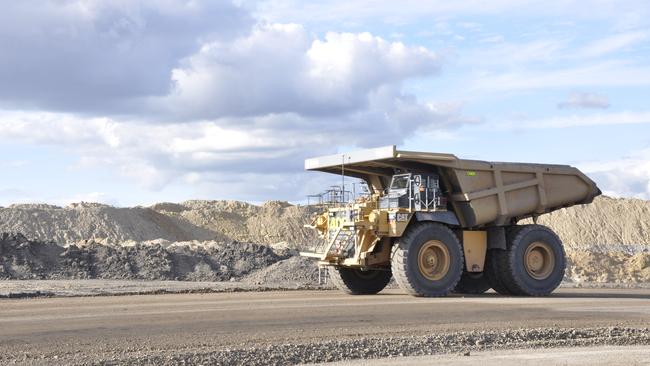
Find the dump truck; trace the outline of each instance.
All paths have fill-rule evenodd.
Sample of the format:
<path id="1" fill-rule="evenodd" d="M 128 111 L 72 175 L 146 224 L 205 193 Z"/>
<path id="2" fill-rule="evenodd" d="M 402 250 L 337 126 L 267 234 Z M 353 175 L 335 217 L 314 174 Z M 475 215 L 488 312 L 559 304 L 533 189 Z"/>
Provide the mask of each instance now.
<path id="1" fill-rule="evenodd" d="M 538 216 L 569 206 L 591 203 L 601 192 L 595 183 L 578 169 L 567 165 L 495 162 L 460 159 L 452 154 L 400 151 L 394 145 L 346 153 L 305 159 L 305 169 L 356 178 L 366 183 L 368 193 L 358 198 L 327 205 L 307 226 L 318 231 L 322 242 L 301 255 L 318 259 L 319 266 L 327 268 L 331 283 L 348 294 L 375 294 L 384 289 L 393 276 L 400 288 L 415 296 L 436 297 L 456 293 L 479 294 L 493 288 L 499 295 L 544 296 L 554 291 L 563 279 L 566 265 L 565 254 L 561 240 L 550 228 L 536 224 Z M 523 219 L 532 219 L 533 224 L 518 224 Z"/>

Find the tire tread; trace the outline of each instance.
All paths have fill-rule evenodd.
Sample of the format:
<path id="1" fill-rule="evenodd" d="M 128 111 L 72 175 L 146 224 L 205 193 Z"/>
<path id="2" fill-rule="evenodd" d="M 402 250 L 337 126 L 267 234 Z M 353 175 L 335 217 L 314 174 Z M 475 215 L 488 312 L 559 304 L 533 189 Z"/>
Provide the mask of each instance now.
<path id="1" fill-rule="evenodd" d="M 372 281 L 362 281 L 351 272 L 344 273 L 351 268 L 340 267 L 329 267 L 328 270 L 329 280 L 340 290 L 351 295 L 365 295 L 376 294 L 385 288 L 390 281 L 391 277 L 391 270 L 385 271 L 387 275 L 381 274 L 376 278 L 373 278 Z"/>
<path id="2" fill-rule="evenodd" d="M 408 293 L 415 296 L 434 297 L 440 297 L 445 296 L 452 292 L 460 279 L 460 276 L 445 290 L 438 293 L 427 293 L 426 289 L 422 288 L 416 283 L 409 278 L 408 273 L 419 270 L 416 268 L 410 268 L 408 260 L 410 245 L 403 248 L 397 243 L 392 247 L 391 259 L 391 263 L 394 279 L 400 287 Z M 417 235 L 422 231 L 432 227 L 449 233 L 455 240 L 455 244 L 459 246 L 460 250 L 460 263 L 461 267 L 463 262 L 463 252 L 458 239 L 455 233 L 445 225 L 434 223 L 418 223 L 408 229 L 405 235 L 400 238 L 399 242 L 406 243 L 412 242 Z"/>
<path id="3" fill-rule="evenodd" d="M 562 278 L 565 271 L 566 261 L 564 248 L 558 235 L 549 228 L 542 225 L 532 224 L 534 225 L 524 225 L 513 227 L 507 234 L 507 245 L 508 249 L 502 259 L 502 264 L 506 270 L 502 272 L 503 276 L 502 279 L 505 285 L 514 295 L 523 296 L 545 296 L 549 294 L 547 291 L 543 291 L 528 287 L 524 284 L 519 276 L 517 276 L 515 268 L 519 259 L 516 257 L 517 249 L 526 235 L 533 231 L 542 230 L 550 234 L 560 243 L 559 247 L 561 251 L 562 263 L 557 263 L 562 269 Z"/>

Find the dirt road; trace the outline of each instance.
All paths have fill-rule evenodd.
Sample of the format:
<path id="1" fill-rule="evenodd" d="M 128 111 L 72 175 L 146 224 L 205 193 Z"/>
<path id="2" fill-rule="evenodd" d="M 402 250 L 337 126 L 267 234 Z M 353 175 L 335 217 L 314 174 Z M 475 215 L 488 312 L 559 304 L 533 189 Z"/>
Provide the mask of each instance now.
<path id="1" fill-rule="evenodd" d="M 0 300 L 0 363 L 18 362 L 39 364 L 108 362 L 157 364 L 184 361 L 191 363 L 214 362 L 255 364 L 255 360 L 281 363 L 320 362 L 359 357 L 382 357 L 394 355 L 416 355 L 454 351 L 466 348 L 474 350 L 515 347 L 607 344 L 611 345 L 650 344 L 650 290 L 563 289 L 549 298 L 526 298 L 502 297 L 492 294 L 475 297 L 453 297 L 433 299 L 414 298 L 393 290 L 374 296 L 347 296 L 335 291 L 299 291 L 63 298 L 13 299 Z M 429 348 L 417 347 L 419 341 Z"/>

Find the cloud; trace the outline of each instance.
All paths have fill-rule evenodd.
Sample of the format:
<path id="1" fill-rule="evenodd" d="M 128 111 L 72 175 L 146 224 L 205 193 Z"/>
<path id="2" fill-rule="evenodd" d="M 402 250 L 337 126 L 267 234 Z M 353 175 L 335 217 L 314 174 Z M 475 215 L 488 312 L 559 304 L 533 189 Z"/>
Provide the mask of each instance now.
<path id="1" fill-rule="evenodd" d="M 368 106 L 372 94 L 386 86 L 396 89 L 407 79 L 432 75 L 439 72 L 441 61 L 436 54 L 424 48 L 385 40 L 367 33 L 327 33 L 321 40 L 297 24 L 253 24 L 252 18 L 241 8 L 228 1 L 196 1 L 170 0 L 155 4 L 143 1 L 112 1 L 50 0 L 35 8 L 16 1 L 6 6 L 0 16 L 0 37 L 3 41 L 3 56 L 0 60 L 0 108 L 7 110 L 44 110 L 83 114 L 92 118 L 108 116 L 127 117 L 137 121 L 191 121 L 230 117 L 257 117 L 273 114 L 294 113 L 301 116 L 340 115 L 362 110 Z"/>
<path id="2" fill-rule="evenodd" d="M 22 144 L 55 146 L 77 156 L 75 169 L 102 166 L 126 176 L 147 189 L 156 190 L 174 183 L 220 186 L 238 180 L 237 188 L 244 194 L 245 188 L 262 200 L 262 193 L 281 188 L 282 177 L 290 176 L 294 182 L 303 182 L 302 164 L 306 157 L 335 152 L 338 146 L 372 146 L 401 143 L 419 133 L 453 129 L 476 120 L 462 116 L 462 105 L 422 101 L 402 87 L 409 79 L 433 76 L 441 70 L 442 58 L 426 48 L 383 39 L 368 33 L 328 32 L 319 37 L 298 24 L 256 23 L 244 9 L 228 1 L 168 0 L 161 2 L 92 0 L 50 0 L 35 8 L 16 1 L 6 6 L 0 16 L 0 37 L 3 41 L 3 56 L 0 60 L 0 136 Z M 300 189 L 294 184 L 287 194 L 293 199 Z"/>
<path id="3" fill-rule="evenodd" d="M 576 108 L 599 109 L 606 109 L 610 107 L 609 99 L 605 96 L 592 93 L 580 92 L 574 92 L 568 95 L 568 99 L 562 102 L 557 105 L 559 109 Z"/>
<path id="4" fill-rule="evenodd" d="M 216 42 L 205 44 L 199 52 L 186 59 L 181 67 L 172 71 L 173 88 L 169 96 L 154 100 L 156 110 L 168 108 L 167 113 L 183 118 L 196 119 L 288 113 L 295 113 L 305 116 L 338 115 L 366 108 L 370 95 L 384 85 L 397 85 L 409 78 L 426 76 L 436 73 L 441 66 L 438 56 L 422 47 L 410 47 L 398 42 L 389 42 L 368 33 L 328 33 L 323 40 L 314 38 L 302 26 L 294 24 L 258 25 L 249 35 L 231 42 Z"/>
<path id="5" fill-rule="evenodd" d="M 487 47 L 483 46 L 479 48 L 464 51 L 461 56 L 460 63 L 474 68 L 479 67 L 483 68 L 492 67 L 505 67 L 512 68 L 524 65 L 528 67 L 542 63 L 548 63 L 563 57 L 570 40 L 564 38 L 556 39 L 551 38 L 545 39 L 538 39 L 526 42 L 506 42 L 501 34 L 496 36 L 489 36 L 480 40 L 481 43 L 490 43 Z"/>
<path id="6" fill-rule="evenodd" d="M 600 186 L 604 194 L 617 197 L 633 197 L 650 200 L 650 149 L 645 149 L 633 153 L 626 157 L 615 160 L 579 164 L 578 167 L 590 175 Z"/>
<path id="7" fill-rule="evenodd" d="M 575 29 L 568 31 L 564 29 L 556 32 L 533 33 L 535 38 L 530 39 L 530 35 L 517 41 L 505 41 L 504 38 L 497 39 L 491 44 L 463 50 L 459 55 L 459 64 L 473 70 L 468 82 L 469 88 L 462 89 L 476 95 L 500 93 L 519 94 L 546 89 L 590 89 L 608 87 L 629 87 L 650 85 L 650 71 L 642 56 L 643 50 L 650 36 L 650 32 L 643 30 L 627 31 L 612 35 L 597 37 L 589 42 L 576 38 Z M 570 102 L 565 107 L 571 107 Z"/>
<path id="8" fill-rule="evenodd" d="M 277 185 L 267 184 L 265 190 L 259 188 L 260 182 L 280 181 L 282 176 L 292 177 L 294 182 L 301 181 L 304 158 L 336 152 L 336 146 L 376 146 L 402 142 L 409 137 L 434 130 L 449 130 L 476 121 L 462 117 L 459 105 L 420 103 L 413 96 L 403 96 L 397 91 L 387 88 L 372 94 L 368 108 L 345 116 L 310 118 L 291 113 L 251 117 L 225 118 L 206 121 L 158 124 L 138 123 L 108 118 L 86 118 L 64 113 L 18 111 L 0 113 L 0 135 L 17 142 L 58 147 L 80 157 L 74 166 L 79 170 L 101 165 L 131 179 L 145 189 L 158 190 L 172 183 L 181 183 L 203 186 L 206 191 L 213 192 L 206 185 L 211 182 L 216 186 L 222 185 L 229 180 L 238 181 L 237 192 L 248 190 L 247 199 L 263 200 L 273 195 L 261 195 Z M 288 199 L 301 199 L 303 188 L 297 186 L 291 189 L 280 189 L 273 194 Z"/>
<path id="9" fill-rule="evenodd" d="M 469 85 L 469 90 L 475 92 L 515 92 L 545 89 L 576 88 L 585 87 L 617 87 L 646 86 L 650 85 L 650 67 L 643 65 L 636 65 L 629 62 L 615 61 L 607 61 L 589 65 L 539 70 L 520 70 L 490 73 L 479 76 Z"/>
<path id="10" fill-rule="evenodd" d="M 525 122 L 517 121 L 511 121 L 495 125 L 495 127 L 505 129 L 524 129 L 528 128 L 532 129 L 582 127 L 588 126 L 611 125 L 642 124 L 650 124 L 650 112 L 642 111 L 638 112 L 625 112 L 586 114 L 556 117 L 529 120 Z"/>
<path id="11" fill-rule="evenodd" d="M 443 63 L 440 56 L 427 48 L 384 39 L 370 33 L 328 32 L 318 36 L 299 24 L 258 22 L 232 1 L 168 0 L 161 2 L 91 0 L 49 0 L 36 7 L 18 1 L 6 5 L 0 15 L 0 37 L 3 47 L 0 59 L 0 136 L 23 145 L 51 146 L 78 157 L 73 168 L 81 171 L 99 166 L 126 177 L 148 190 L 159 190 L 174 184 L 201 188 L 206 194 L 260 200 L 271 198 L 300 199 L 313 184 L 309 175 L 302 172 L 304 158 L 335 152 L 338 146 L 363 147 L 402 143 L 413 136 L 451 130 L 480 121 L 463 115 L 461 103 L 422 101 L 403 87 L 408 80 L 438 75 Z M 87 196 L 101 201 L 114 200 L 109 192 Z M 84 198 L 73 194 L 57 194 L 61 197 Z"/>
<path id="12" fill-rule="evenodd" d="M 169 77 L 178 60 L 197 51 L 204 42 L 231 39 L 249 30 L 253 22 L 247 12 L 224 0 L 198 0 L 194 1 L 172 0 L 153 2 L 141 0 L 43 0 L 36 6 L 32 2 L 14 1 L 5 3 L 0 14 L 0 37 L 2 45 L 2 56 L 0 60 L 0 107 L 15 109 L 26 108 L 82 112 L 126 113 L 138 108 L 138 98 L 167 94 L 169 87 Z"/>
<path id="13" fill-rule="evenodd" d="M 639 43 L 648 39 L 650 35 L 647 31 L 629 31 L 599 39 L 588 44 L 581 49 L 576 51 L 577 56 L 587 58 L 600 57 L 607 54 L 622 50 L 623 49 L 634 44 Z"/>

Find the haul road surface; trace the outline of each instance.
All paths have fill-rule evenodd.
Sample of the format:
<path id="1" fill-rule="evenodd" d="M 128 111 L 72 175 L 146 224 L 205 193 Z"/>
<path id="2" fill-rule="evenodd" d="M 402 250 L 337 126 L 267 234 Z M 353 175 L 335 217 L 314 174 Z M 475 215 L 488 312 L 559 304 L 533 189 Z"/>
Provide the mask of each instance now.
<path id="1" fill-rule="evenodd" d="M 87 364 L 92 363 L 125 364 L 177 364 L 183 360 L 188 364 L 292 364 L 304 362 L 320 362 L 359 358 L 474 352 L 487 349 L 608 345 L 650 345 L 650 289 L 561 289 L 554 295 L 544 298 L 504 297 L 491 293 L 473 297 L 415 298 L 391 289 L 374 296 L 347 296 L 335 291 L 299 291 L 58 298 L 0 299 L 0 364 Z"/>

